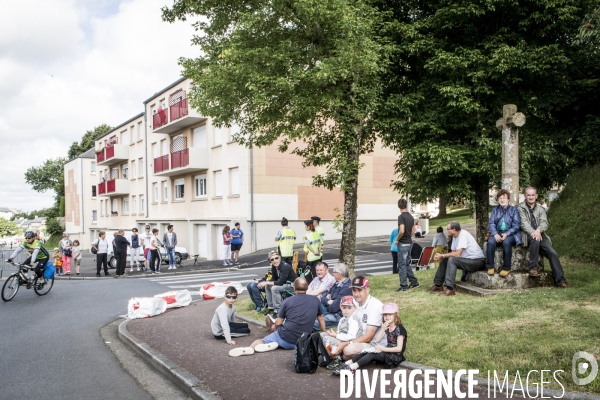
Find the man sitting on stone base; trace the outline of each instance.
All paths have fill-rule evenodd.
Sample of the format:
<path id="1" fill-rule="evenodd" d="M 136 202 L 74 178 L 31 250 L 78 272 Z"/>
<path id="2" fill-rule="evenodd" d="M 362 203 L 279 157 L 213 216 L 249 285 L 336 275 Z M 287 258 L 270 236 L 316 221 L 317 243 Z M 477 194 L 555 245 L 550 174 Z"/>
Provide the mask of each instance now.
<path id="1" fill-rule="evenodd" d="M 461 269 L 467 272 L 473 272 L 485 269 L 485 257 L 483 251 L 474 238 L 469 232 L 462 230 L 460 224 L 456 221 L 450 221 L 447 226 L 447 232 L 452 238 L 451 251 L 446 254 L 436 254 L 433 260 L 440 263 L 434 278 L 434 284 L 429 290 L 435 292 L 442 292 L 438 295 L 447 296 L 451 296 L 455 295 L 454 285 L 456 277 L 457 269 Z M 444 290 L 443 285 L 447 288 Z"/>

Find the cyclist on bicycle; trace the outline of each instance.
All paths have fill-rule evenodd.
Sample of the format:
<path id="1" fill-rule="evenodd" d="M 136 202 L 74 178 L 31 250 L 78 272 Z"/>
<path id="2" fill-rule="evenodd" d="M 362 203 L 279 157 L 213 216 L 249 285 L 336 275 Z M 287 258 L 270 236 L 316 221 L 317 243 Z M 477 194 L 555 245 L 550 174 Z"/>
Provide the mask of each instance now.
<path id="1" fill-rule="evenodd" d="M 28 264 L 32 266 L 37 262 L 35 269 L 36 274 L 40 283 L 43 283 L 43 273 L 45 264 L 49 261 L 50 256 L 40 240 L 36 239 L 36 234 L 32 231 L 27 231 L 24 235 L 26 240 L 17 247 L 11 256 L 7 261 L 11 262 L 21 251 L 25 250 L 31 254 L 31 256 L 25 260 L 24 264 Z"/>

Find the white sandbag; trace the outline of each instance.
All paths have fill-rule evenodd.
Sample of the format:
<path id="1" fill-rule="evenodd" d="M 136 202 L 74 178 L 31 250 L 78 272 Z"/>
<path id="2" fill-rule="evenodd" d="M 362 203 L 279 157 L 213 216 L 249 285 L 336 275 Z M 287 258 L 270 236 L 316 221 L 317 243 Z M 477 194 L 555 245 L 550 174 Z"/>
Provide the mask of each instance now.
<path id="1" fill-rule="evenodd" d="M 240 282 L 212 282 L 202 286 L 199 292 L 203 299 L 208 299 L 223 298 L 225 294 L 226 287 L 232 286 L 236 288 L 238 294 L 241 294 L 244 289 Z"/>
<path id="2" fill-rule="evenodd" d="M 171 291 L 153 296 L 156 297 L 163 298 L 167 304 L 167 308 L 173 308 L 186 306 L 190 304 L 192 300 L 190 292 L 186 289 L 180 290 Z"/>
<path id="3" fill-rule="evenodd" d="M 134 297 L 129 300 L 128 307 L 128 318 L 133 319 L 142 318 L 146 318 L 158 315 L 164 313 L 167 308 L 167 303 L 165 299 L 157 297 Z"/>

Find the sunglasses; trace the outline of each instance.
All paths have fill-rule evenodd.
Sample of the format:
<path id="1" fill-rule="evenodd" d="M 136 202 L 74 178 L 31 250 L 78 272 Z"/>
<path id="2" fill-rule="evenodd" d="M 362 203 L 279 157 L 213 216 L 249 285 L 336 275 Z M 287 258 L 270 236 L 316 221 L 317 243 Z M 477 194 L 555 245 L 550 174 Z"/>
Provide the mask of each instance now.
<path id="1" fill-rule="evenodd" d="M 237 296 L 227 295 L 224 296 L 228 299 L 237 299 Z"/>
<path id="2" fill-rule="evenodd" d="M 279 260 L 281 258 L 279 257 L 272 257 L 274 258 L 270 258 L 269 261 Z"/>

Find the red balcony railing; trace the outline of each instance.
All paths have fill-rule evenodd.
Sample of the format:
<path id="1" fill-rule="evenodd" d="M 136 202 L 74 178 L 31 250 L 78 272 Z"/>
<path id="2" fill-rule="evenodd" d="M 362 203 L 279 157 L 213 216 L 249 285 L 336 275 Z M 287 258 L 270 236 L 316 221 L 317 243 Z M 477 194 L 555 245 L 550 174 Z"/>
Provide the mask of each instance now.
<path id="1" fill-rule="evenodd" d="M 153 128 L 154 130 L 164 125 L 168 122 L 168 118 L 167 113 L 166 111 L 161 109 L 157 113 L 153 115 Z"/>
<path id="2" fill-rule="evenodd" d="M 165 171 L 169 169 L 169 157 L 170 156 L 166 155 L 164 156 L 158 157 L 154 159 L 154 173 L 159 173 Z"/>
<path id="3" fill-rule="evenodd" d="M 99 183 L 97 186 L 97 194 L 99 195 L 106 194 L 106 183 Z"/>
<path id="4" fill-rule="evenodd" d="M 114 146 L 110 146 L 105 149 L 105 160 L 110 160 L 108 159 L 114 158 L 115 154 L 115 148 Z"/>
<path id="5" fill-rule="evenodd" d="M 113 179 L 106 182 L 106 193 L 114 193 L 116 189 L 116 180 Z"/>
<path id="6" fill-rule="evenodd" d="M 171 153 L 171 168 L 173 169 L 178 168 L 185 167 L 189 165 L 189 151 L 186 147 L 186 149 Z"/>
<path id="7" fill-rule="evenodd" d="M 188 104 L 187 99 L 181 99 L 180 101 L 170 106 L 170 120 L 171 122 L 178 119 L 188 115 Z"/>
<path id="8" fill-rule="evenodd" d="M 105 152 L 103 148 L 101 151 L 96 154 L 97 162 L 98 163 L 103 162 L 105 159 Z"/>

